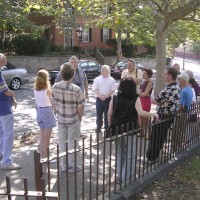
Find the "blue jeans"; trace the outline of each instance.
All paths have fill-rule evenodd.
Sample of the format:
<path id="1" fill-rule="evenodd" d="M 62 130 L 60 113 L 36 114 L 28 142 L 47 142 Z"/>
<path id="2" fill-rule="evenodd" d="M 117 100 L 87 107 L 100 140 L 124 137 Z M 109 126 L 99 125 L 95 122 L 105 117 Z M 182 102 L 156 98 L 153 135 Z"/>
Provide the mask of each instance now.
<path id="1" fill-rule="evenodd" d="M 0 155 L 4 155 L 3 156 L 1 163 L 1 166 L 7 166 L 12 164 L 13 162 L 12 155 L 12 151 L 14 135 L 14 118 L 13 114 L 8 114 L 10 115 L 0 116 Z"/>
<path id="2" fill-rule="evenodd" d="M 99 130 L 102 128 L 103 122 L 103 114 L 104 116 L 104 127 L 107 128 L 108 126 L 108 122 L 107 115 L 109 107 L 109 102 L 110 104 L 111 97 L 108 98 L 104 101 L 103 101 L 99 98 L 97 96 L 96 101 L 96 107 L 97 117 L 96 121 L 98 131 Z"/>
<path id="3" fill-rule="evenodd" d="M 124 182 L 129 182 L 130 178 L 135 176 L 135 168 L 136 160 L 135 162 L 136 156 L 136 135 L 131 135 L 129 136 L 122 136 L 113 141 L 115 142 L 115 146 L 117 149 L 116 153 L 117 167 L 117 174 L 120 179 Z"/>

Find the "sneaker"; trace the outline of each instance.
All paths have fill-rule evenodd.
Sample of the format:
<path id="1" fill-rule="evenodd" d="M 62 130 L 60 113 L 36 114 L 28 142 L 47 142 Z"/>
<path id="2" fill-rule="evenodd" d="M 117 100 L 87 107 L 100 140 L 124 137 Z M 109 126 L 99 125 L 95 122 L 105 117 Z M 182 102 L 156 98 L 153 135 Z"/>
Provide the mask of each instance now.
<path id="1" fill-rule="evenodd" d="M 3 155 L 0 155 L 0 162 L 3 158 Z"/>
<path id="2" fill-rule="evenodd" d="M 54 164 L 57 163 L 57 160 L 55 159 L 49 161 L 50 164 Z"/>
<path id="3" fill-rule="evenodd" d="M 6 166 L 1 166 L 1 169 L 4 170 L 16 170 L 21 169 L 21 166 L 13 163 L 13 164 Z"/>
<path id="4" fill-rule="evenodd" d="M 71 165 L 68 169 L 68 173 L 71 174 L 76 173 L 74 172 L 79 172 L 83 171 L 82 170 L 80 166 L 76 166 L 76 170 L 76 171 L 75 170 L 75 168 L 72 166 Z"/>

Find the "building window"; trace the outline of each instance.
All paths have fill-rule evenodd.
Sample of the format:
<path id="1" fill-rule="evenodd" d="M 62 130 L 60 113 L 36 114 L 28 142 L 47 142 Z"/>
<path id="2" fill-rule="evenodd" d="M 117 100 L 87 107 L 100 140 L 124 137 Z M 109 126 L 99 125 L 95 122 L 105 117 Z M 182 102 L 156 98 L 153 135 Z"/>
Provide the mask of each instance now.
<path id="1" fill-rule="evenodd" d="M 103 42 L 106 42 L 107 39 L 109 39 L 109 29 L 105 28 L 103 28 Z"/>
<path id="2" fill-rule="evenodd" d="M 89 42 L 89 29 L 85 29 L 84 31 L 83 29 L 82 36 L 82 42 Z"/>

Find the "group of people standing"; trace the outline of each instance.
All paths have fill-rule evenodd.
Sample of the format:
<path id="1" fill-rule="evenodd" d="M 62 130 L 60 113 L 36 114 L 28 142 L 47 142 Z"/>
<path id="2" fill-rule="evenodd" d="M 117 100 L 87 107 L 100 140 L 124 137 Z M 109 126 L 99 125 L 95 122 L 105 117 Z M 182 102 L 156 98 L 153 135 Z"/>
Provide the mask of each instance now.
<path id="1" fill-rule="evenodd" d="M 191 104 L 194 98 L 194 94 L 192 88 L 195 83 L 192 73 L 180 73 L 176 66 L 165 69 L 163 76 L 167 86 L 156 96 L 152 100 L 151 96 L 153 88 L 153 83 L 151 79 L 153 73 L 151 69 L 144 68 L 143 71 L 136 68 L 134 60 L 129 59 L 127 65 L 127 69 L 122 72 L 120 83 L 116 94 L 114 94 L 116 89 L 116 82 L 110 75 L 110 67 L 104 64 L 101 69 L 101 75 L 95 78 L 93 83 L 92 88 L 96 96 L 96 131 L 99 135 L 104 125 L 105 130 L 111 127 L 113 132 L 117 131 L 116 127 L 120 127 L 122 125 L 129 124 L 124 130 L 131 130 L 137 127 L 137 123 L 141 127 L 147 126 L 149 117 L 153 117 L 157 123 L 160 119 L 164 119 L 172 116 L 175 117 L 177 113 L 188 112 Z M 38 70 L 34 85 L 34 93 L 36 105 L 37 117 L 37 121 L 40 128 L 40 140 L 39 149 L 42 159 L 47 157 L 47 150 L 49 146 L 52 130 L 56 125 L 56 117 L 58 126 L 58 135 L 60 152 L 66 152 L 66 141 L 68 151 L 74 150 L 75 139 L 78 145 L 80 133 L 81 122 L 84 111 L 84 105 L 89 98 L 88 93 L 88 83 L 87 78 L 83 70 L 78 67 L 78 60 L 76 56 L 71 56 L 68 63 L 63 64 L 52 88 L 50 86 L 48 72 L 44 69 Z M 13 125 L 14 121 L 11 107 L 16 105 L 13 91 L 9 90 L 0 72 L 0 157 L 2 169 L 20 169 L 19 165 L 13 164 L 11 153 L 13 142 Z M 135 150 L 130 143 L 134 135 L 116 140 L 118 161 L 117 166 L 117 172 L 123 182 L 126 176 L 131 176 L 130 172 L 127 175 L 127 168 L 131 168 L 132 161 L 135 154 Z M 170 122 L 166 124 L 158 123 L 151 131 L 149 144 L 145 159 L 154 160 L 158 157 L 159 152 L 162 148 L 167 136 L 167 132 L 173 122 L 173 118 Z M 61 170 L 71 173 L 81 171 L 81 167 L 75 162 L 73 154 L 69 154 L 67 163 L 64 156 L 61 160 Z M 0 53 L 0 69 L 6 64 L 6 57 Z M 157 104 L 157 113 L 150 112 L 152 103 Z M 158 133 L 162 138 L 158 145 Z M 141 136 L 143 136 L 144 132 L 140 132 Z M 198 92 L 194 92 L 196 97 Z M 192 77 L 192 81 L 188 84 Z"/>

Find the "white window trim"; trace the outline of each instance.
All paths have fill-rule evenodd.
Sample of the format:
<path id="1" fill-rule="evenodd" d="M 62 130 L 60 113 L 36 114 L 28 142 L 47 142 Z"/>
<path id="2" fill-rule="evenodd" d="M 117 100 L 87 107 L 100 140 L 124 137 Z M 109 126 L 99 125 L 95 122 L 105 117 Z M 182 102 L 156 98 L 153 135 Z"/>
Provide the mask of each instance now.
<path id="1" fill-rule="evenodd" d="M 89 27 L 88 29 L 84 29 L 82 33 L 82 42 L 89 42 Z M 86 38 L 87 36 L 87 39 L 84 39 L 83 35 L 84 37 L 84 33 Z"/>
<path id="2" fill-rule="evenodd" d="M 107 39 L 109 39 L 109 29 L 105 28 L 103 28 L 103 42 L 106 42 Z M 107 31 L 107 34 L 105 34 L 105 31 Z"/>

